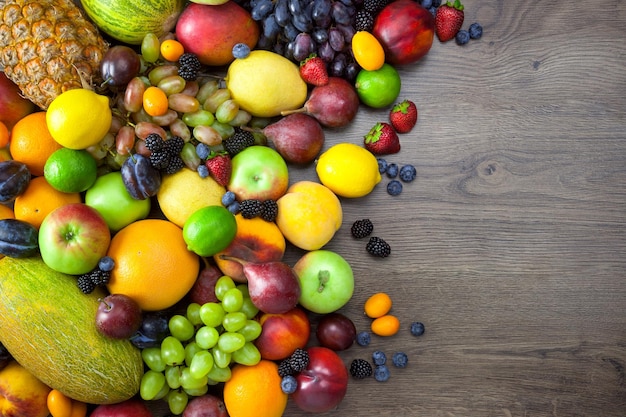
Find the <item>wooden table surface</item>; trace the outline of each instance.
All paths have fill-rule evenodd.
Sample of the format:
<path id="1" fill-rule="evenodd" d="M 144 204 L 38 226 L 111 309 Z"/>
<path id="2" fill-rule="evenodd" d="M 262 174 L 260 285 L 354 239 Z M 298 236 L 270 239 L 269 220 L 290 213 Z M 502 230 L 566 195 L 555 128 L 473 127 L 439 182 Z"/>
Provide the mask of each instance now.
<path id="1" fill-rule="evenodd" d="M 363 302 L 374 292 L 387 291 L 394 300 L 393 311 L 402 321 L 401 333 L 389 338 L 375 338 L 369 347 L 354 346 L 341 354 L 347 365 L 353 358 L 369 358 L 374 350 L 407 352 L 410 364 L 404 369 L 391 368 L 392 376 L 386 383 L 351 379 L 347 395 L 337 410 L 319 416 L 537 417 L 550 416 L 622 417 L 626 415 L 626 56 L 626 2 L 488 1 L 464 0 L 466 25 L 478 20 L 484 27 L 484 37 L 463 47 L 435 40 L 429 55 L 417 64 L 399 69 L 403 81 L 401 97 L 415 100 L 419 109 L 419 125 L 402 139 L 402 151 L 386 159 L 399 164 L 413 163 L 419 175 L 397 198 L 387 195 L 385 178 L 367 198 L 343 201 L 344 224 L 327 248 L 341 254 L 352 264 L 357 284 L 352 301 L 341 311 L 353 319 L 359 330 L 367 330 L 370 320 L 362 315 Z M 384 260 L 367 256 L 365 242 L 352 239 L 349 229 L 354 219 L 371 218 L 376 234 L 391 243 L 392 255 Z M 373 122 L 386 120 L 386 111 L 361 109 L 354 123 L 345 129 L 327 132 L 327 146 L 340 141 L 359 143 Z M 292 171 L 291 181 L 317 178 L 312 167 Z M 423 321 L 427 332 L 419 338 L 409 334 L 410 322 Z M 290 401 L 285 416 L 308 416 Z M 290 248 L 285 259 L 292 264 L 303 252 Z"/>
<path id="2" fill-rule="evenodd" d="M 362 304 L 372 292 L 387 291 L 394 300 L 393 312 L 402 320 L 401 334 L 385 339 L 378 338 L 367 348 L 356 346 L 341 354 L 347 363 L 358 356 L 368 359 L 374 350 L 407 352 L 410 366 L 394 370 L 388 383 L 351 380 L 347 396 L 338 409 L 322 416 L 436 416 L 455 417 L 626 416 L 626 42 L 626 2 L 488 1 L 464 0 L 466 25 L 478 20 L 484 27 L 484 37 L 463 47 L 435 40 L 429 55 L 417 64 L 400 70 L 403 83 L 401 96 L 415 101 L 419 109 L 419 125 L 402 139 L 402 152 L 386 159 L 399 164 L 414 163 L 419 177 L 397 197 L 388 196 L 384 179 L 367 198 L 344 202 L 344 225 L 327 248 L 343 254 L 353 266 L 357 283 L 352 301 L 343 311 L 354 320 L 360 331 L 368 328 L 369 320 L 362 316 Z M 372 219 L 376 234 L 390 242 L 393 254 L 387 259 L 373 259 L 364 252 L 364 242 L 351 239 L 349 228 L 354 220 L 365 217 Z M 385 119 L 386 112 L 362 110 L 348 129 L 328 133 L 327 145 L 344 140 L 359 143 L 372 122 Z M 426 333 L 418 339 L 409 333 L 409 323 L 418 320 L 426 325 Z M 285 416 L 306 416 L 290 403 Z M 312 178 L 311 169 L 293 174 L 301 179 Z M 288 260 L 298 259 L 295 251 Z"/>

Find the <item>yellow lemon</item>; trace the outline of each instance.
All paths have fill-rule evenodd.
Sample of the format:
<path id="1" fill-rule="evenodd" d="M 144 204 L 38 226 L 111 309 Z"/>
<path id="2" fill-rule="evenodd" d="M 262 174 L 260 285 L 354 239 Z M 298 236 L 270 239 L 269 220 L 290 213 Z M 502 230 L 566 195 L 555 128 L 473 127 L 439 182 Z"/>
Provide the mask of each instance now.
<path id="1" fill-rule="evenodd" d="M 351 198 L 362 197 L 370 193 L 373 189 L 381 180 L 381 176 L 378 167 L 378 163 L 376 157 L 366 149 L 358 145 L 350 143 L 339 143 L 332 146 L 319 157 L 316 166 L 316 171 L 321 183 L 327 187 L 339 196 Z"/>
<path id="2" fill-rule="evenodd" d="M 201 178 L 198 173 L 187 168 L 184 168 L 174 174 L 164 175 L 162 181 L 161 185 L 157 193 L 157 200 L 162 211 L 166 218 L 180 227 L 183 228 L 188 218 L 195 212 L 203 207 L 215 205 L 221 205 L 221 199 L 226 190 L 211 177 Z"/>
<path id="3" fill-rule="evenodd" d="M 299 67 L 289 60 L 274 52 L 262 50 L 254 50 L 246 58 L 234 60 L 230 65 L 225 79 L 227 87 L 231 94 L 232 99 L 239 104 L 241 108 L 258 117 L 272 117 L 280 115 L 281 111 L 297 109 L 303 105 L 307 96 L 307 86 L 300 76 Z"/>
<path id="4" fill-rule="evenodd" d="M 84 88 L 66 90 L 52 101 L 46 112 L 46 122 L 50 133 L 54 140 L 64 147 L 72 149 L 85 149 L 98 143 L 107 133 L 111 125 L 112 115 L 109 103 L 109 98 Z"/>

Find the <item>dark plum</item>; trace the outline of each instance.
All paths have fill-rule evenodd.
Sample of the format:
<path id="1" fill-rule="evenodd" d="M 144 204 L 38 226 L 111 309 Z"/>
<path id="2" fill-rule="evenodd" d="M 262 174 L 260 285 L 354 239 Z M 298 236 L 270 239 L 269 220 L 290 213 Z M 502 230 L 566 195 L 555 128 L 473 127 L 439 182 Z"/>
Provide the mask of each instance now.
<path id="1" fill-rule="evenodd" d="M 105 83 L 114 87 L 121 87 L 127 85 L 130 80 L 138 74 L 141 66 L 141 62 L 139 56 L 136 51 L 129 47 L 124 45 L 114 45 L 105 54 L 100 64 L 100 70 Z"/>
<path id="2" fill-rule="evenodd" d="M 118 339 L 124 339 L 129 338 L 135 334 L 142 324 L 142 311 L 136 301 L 129 297 L 123 294 L 111 294 L 100 300 L 96 315 L 96 327 L 99 332 L 111 338 Z"/>
<path id="3" fill-rule="evenodd" d="M 15 160 L 0 161 L 0 203 L 5 203 L 12 202 L 16 197 L 24 192 L 30 183 L 31 174 L 26 164 Z"/>
<path id="4" fill-rule="evenodd" d="M 335 312 L 326 315 L 321 318 L 317 327 L 316 335 L 321 345 L 330 349 L 337 351 L 345 350 L 352 346 L 356 338 L 357 331 L 355 326 L 351 319 L 341 313 Z"/>
<path id="5" fill-rule="evenodd" d="M 120 170 L 124 184 L 131 197 L 140 200 L 155 196 L 161 184 L 161 176 L 159 171 L 152 166 L 149 159 L 139 154 L 135 154 L 125 160 Z"/>

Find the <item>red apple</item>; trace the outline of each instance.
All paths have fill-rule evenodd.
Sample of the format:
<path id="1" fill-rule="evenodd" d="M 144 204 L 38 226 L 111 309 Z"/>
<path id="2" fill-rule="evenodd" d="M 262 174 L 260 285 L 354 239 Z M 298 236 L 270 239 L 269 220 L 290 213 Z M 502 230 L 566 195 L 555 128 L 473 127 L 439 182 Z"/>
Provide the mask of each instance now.
<path id="1" fill-rule="evenodd" d="M 17 121 L 36 110 L 37 108 L 31 101 L 23 97 L 18 86 L 9 79 L 8 79 L 4 73 L 0 71 L 0 120 L 11 130 Z"/>
<path id="2" fill-rule="evenodd" d="M 296 391 L 292 394 L 292 398 L 297 406 L 302 410 L 307 412 L 318 413 L 326 412 L 331 410 L 338 406 L 345 396 L 348 384 L 348 371 L 342 360 L 336 352 L 330 349 L 323 347 L 311 347 L 307 349 L 309 356 L 309 363 L 306 369 L 297 375 L 298 387 Z"/>
<path id="3" fill-rule="evenodd" d="M 232 159 L 232 171 L 230 180 L 227 187 L 230 191 L 234 192 L 238 200 L 252 199 L 265 200 L 277 200 L 286 193 L 289 184 L 289 173 L 287 164 L 281 155 L 275 150 L 267 146 L 253 145 L 236 154 Z"/>
<path id="4" fill-rule="evenodd" d="M 190 3 L 181 14 L 176 25 L 176 37 L 183 44 L 185 51 L 196 54 L 203 64 L 211 66 L 219 66 L 228 64 L 234 60 L 232 53 L 233 46 L 238 43 L 246 43 L 252 50 L 259 39 L 260 31 L 258 24 L 252 19 L 250 13 L 232 0 L 220 5 L 211 5 Z"/>
<path id="5" fill-rule="evenodd" d="M 183 412 L 182 417 L 229 417 L 224 403 L 220 398 L 210 394 L 206 394 L 201 396 L 191 399 Z"/>
<path id="6" fill-rule="evenodd" d="M 102 257 L 106 255 L 110 243 L 111 237 L 108 225 L 100 213 L 95 209 L 83 203 L 71 203 L 55 209 L 44 218 L 39 230 L 39 246 L 42 259 L 50 268 L 63 273 L 74 275 L 84 274 L 94 269 Z"/>
<path id="7" fill-rule="evenodd" d="M 307 315 L 301 308 L 297 307 L 285 313 L 279 314 L 263 313 L 258 320 L 262 327 L 262 331 L 259 337 L 254 342 L 260 353 L 262 358 L 270 360 L 280 360 L 285 358 L 292 354 L 296 348 L 304 348 L 308 341 L 310 334 L 311 326 Z"/>
<path id="8" fill-rule="evenodd" d="M 90 415 L 90 417 L 153 417 L 153 413 L 148 408 L 144 402 L 138 399 L 133 398 L 119 403 L 102 405 L 97 406 Z"/>
<path id="9" fill-rule="evenodd" d="M 372 32 L 382 45 L 385 52 L 386 62 L 393 65 L 402 65 L 416 62 L 428 53 L 432 45 L 434 34 L 434 18 L 429 11 L 413 0 L 396 0 L 386 6 L 376 17 Z"/>

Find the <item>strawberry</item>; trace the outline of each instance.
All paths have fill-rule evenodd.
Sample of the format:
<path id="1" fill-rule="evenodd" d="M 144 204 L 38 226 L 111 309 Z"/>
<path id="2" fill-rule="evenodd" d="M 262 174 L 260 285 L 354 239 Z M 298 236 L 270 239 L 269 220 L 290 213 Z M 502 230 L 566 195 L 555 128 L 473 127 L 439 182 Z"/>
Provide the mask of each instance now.
<path id="1" fill-rule="evenodd" d="M 232 165 L 230 156 L 225 152 L 221 153 L 214 153 L 210 155 L 205 164 L 208 169 L 211 176 L 216 182 L 223 186 L 226 186 L 230 180 L 231 175 L 232 171 Z"/>
<path id="2" fill-rule="evenodd" d="M 394 105 L 390 112 L 389 117 L 391 124 L 398 133 L 407 133 L 415 126 L 418 116 L 417 106 L 410 100 L 405 100 Z"/>
<path id="3" fill-rule="evenodd" d="M 454 0 L 454 3 L 449 1 L 437 8 L 435 19 L 435 31 L 439 40 L 445 42 L 455 38 L 456 35 L 462 26 L 464 18 L 464 7 L 459 0 Z"/>
<path id="4" fill-rule="evenodd" d="M 315 86 L 323 86 L 327 84 L 329 80 L 328 72 L 324 61 L 314 53 L 300 63 L 300 74 L 302 79 L 308 84 Z"/>
<path id="5" fill-rule="evenodd" d="M 364 142 L 365 148 L 375 155 L 380 155 L 393 154 L 400 151 L 400 143 L 399 138 L 395 130 L 390 124 L 384 122 L 380 122 L 373 126 L 370 130 L 364 137 Z"/>

